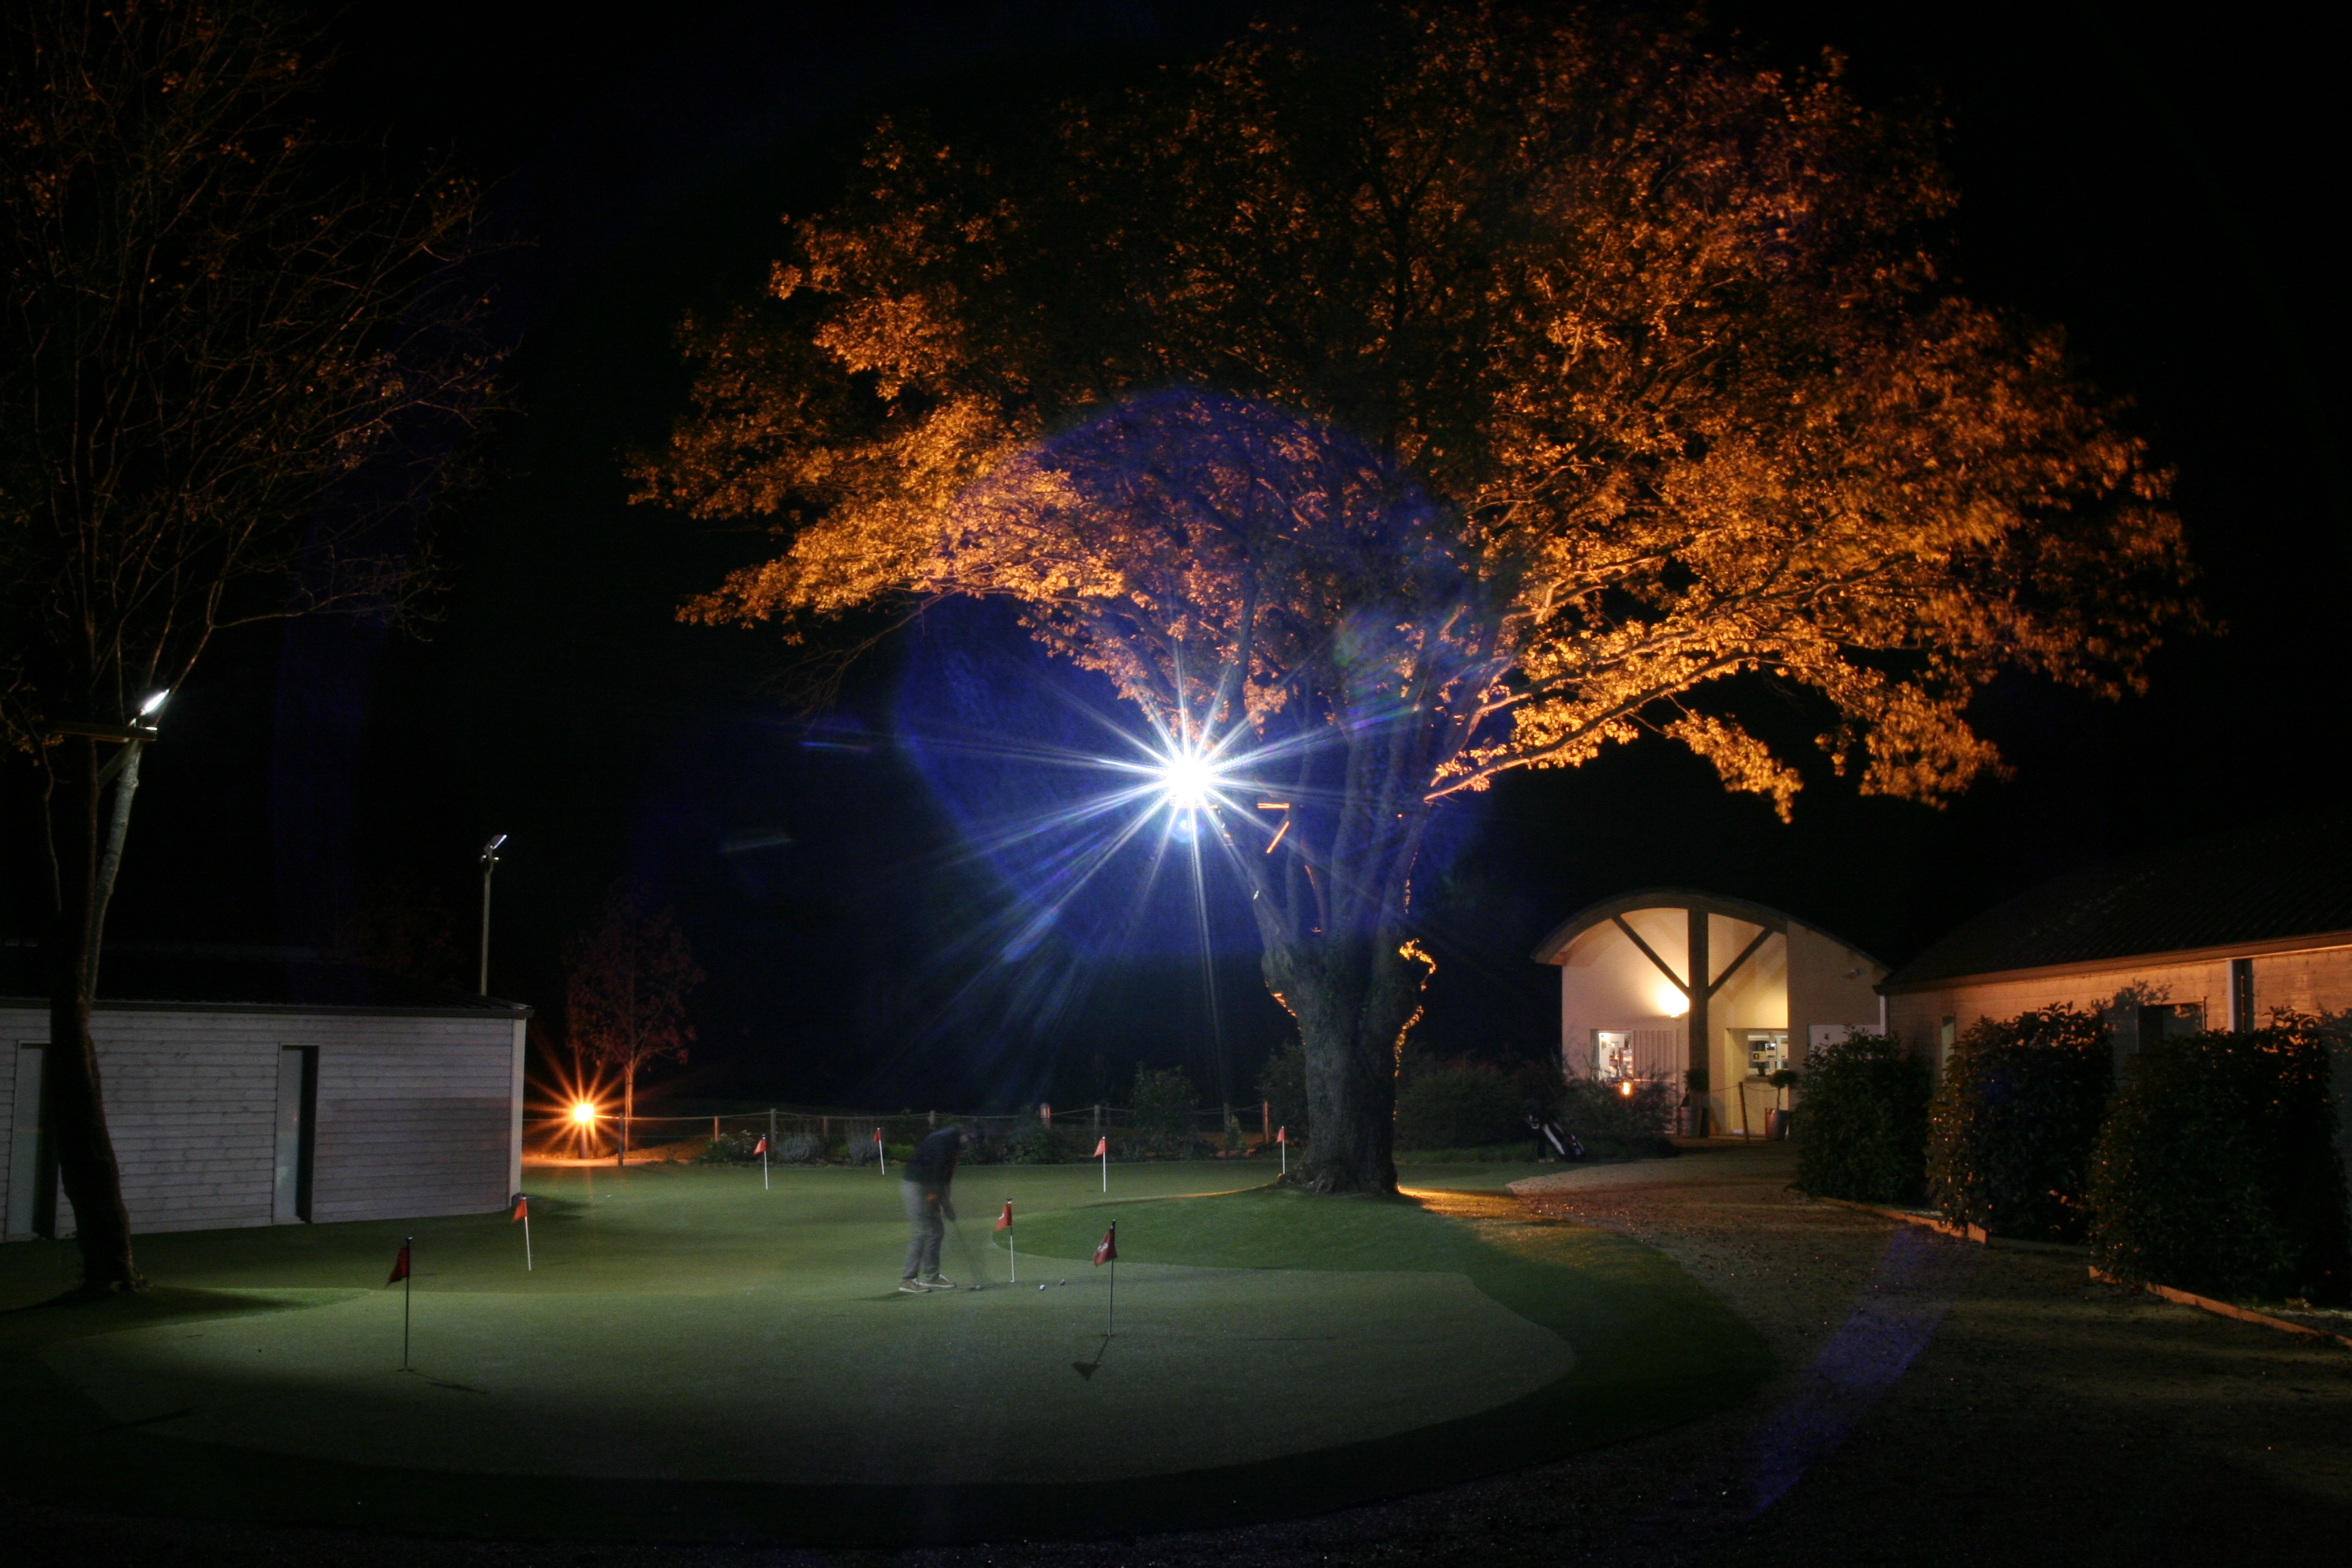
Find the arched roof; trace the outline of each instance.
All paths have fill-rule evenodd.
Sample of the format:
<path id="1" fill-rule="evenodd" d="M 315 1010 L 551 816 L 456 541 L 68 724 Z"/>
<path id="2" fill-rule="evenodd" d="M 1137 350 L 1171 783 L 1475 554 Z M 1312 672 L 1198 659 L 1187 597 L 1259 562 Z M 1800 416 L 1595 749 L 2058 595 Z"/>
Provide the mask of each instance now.
<path id="1" fill-rule="evenodd" d="M 1531 956 L 1538 963 L 1556 963 L 1577 937 L 1592 927 L 1633 910 L 1660 908 L 1696 909 L 1786 934 L 1791 923 L 1820 929 L 1776 909 L 1753 901 L 1688 888 L 1650 887 L 1615 895 L 1586 906 L 1554 929 L 1538 944 Z M 1832 938 L 1884 972 L 1887 966 L 1843 938 Z"/>

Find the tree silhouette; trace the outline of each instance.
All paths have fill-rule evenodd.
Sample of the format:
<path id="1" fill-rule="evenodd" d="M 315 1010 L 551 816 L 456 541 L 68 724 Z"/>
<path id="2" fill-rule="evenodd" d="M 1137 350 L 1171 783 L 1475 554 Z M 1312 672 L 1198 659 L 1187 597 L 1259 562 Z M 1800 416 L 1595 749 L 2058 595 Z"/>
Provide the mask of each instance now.
<path id="1" fill-rule="evenodd" d="M 683 1061 L 696 1036 L 688 1010 L 688 995 L 704 978 L 670 907 L 652 907 L 643 889 L 619 882 L 608 891 L 590 926 L 568 943 L 565 953 L 567 1023 L 573 1049 L 618 1069 L 625 1091 L 618 1163 L 625 1163 L 634 1110 L 634 1079 L 646 1064 L 666 1058 Z"/>
<path id="2" fill-rule="evenodd" d="M 1048 649 L 1106 675 L 1178 746 L 1214 750 L 1290 805 L 1278 847 L 1247 811 L 1211 814 L 1254 898 L 1267 985 L 1300 1022 L 1315 1140 L 1307 1180 L 1326 1190 L 1391 1190 L 1394 1062 L 1428 972 L 1410 920 L 1411 879 L 1432 811 L 1509 768 L 1573 766 L 1644 733 L 1671 737 L 1787 816 L 1808 750 L 1870 791 L 1938 804 L 2000 764 L 1966 710 L 1996 672 L 2020 668 L 2108 695 L 2137 687 L 2160 634 L 2195 619 L 2168 477 L 2068 367 L 2060 340 L 1954 293 L 1930 239 L 1954 201 L 1920 127 L 1866 112 L 1841 90 L 1835 61 L 1804 77 L 1747 69 L 1645 22 L 1407 5 L 1336 51 L 1270 27 L 1113 103 L 1065 107 L 1032 142 L 965 151 L 886 121 L 837 211 L 795 224 L 766 301 L 684 326 L 695 400 L 664 452 L 637 464 L 639 496 L 706 518 L 768 517 L 783 546 L 684 612 L 711 623 L 772 620 L 841 656 L 820 625 L 876 604 L 909 613 L 950 595 L 1009 599 Z"/>
<path id="3" fill-rule="evenodd" d="M 469 417 L 492 368 L 471 325 L 479 303 L 446 263 L 470 232 L 473 194 L 455 182 L 406 184 L 383 177 L 358 150 L 324 144 L 302 116 L 324 68 L 318 31 L 262 0 L 20 0 L 0 18 L 0 731 L 37 773 L 48 847 L 51 999 L 44 1126 L 74 1212 L 88 1289 L 140 1289 L 89 1026 L 107 908 L 122 856 L 153 693 L 182 687 L 215 635 L 236 624 L 315 612 L 388 615 L 412 576 L 406 542 L 380 531 L 428 488 L 442 444 L 415 442 L 421 426 Z"/>

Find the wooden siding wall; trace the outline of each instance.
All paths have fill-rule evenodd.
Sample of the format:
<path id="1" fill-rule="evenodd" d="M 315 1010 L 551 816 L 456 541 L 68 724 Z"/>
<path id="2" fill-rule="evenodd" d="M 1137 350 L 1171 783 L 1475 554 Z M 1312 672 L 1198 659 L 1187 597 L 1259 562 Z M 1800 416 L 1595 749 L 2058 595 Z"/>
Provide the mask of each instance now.
<path id="1" fill-rule="evenodd" d="M 320 1062 L 311 1218 L 319 1222 L 487 1212 L 502 1206 L 511 1192 L 516 1122 L 516 1027 L 510 1016 L 443 1017 L 100 1009 L 93 1022 L 111 1130 L 133 1229 L 148 1233 L 271 1224 L 278 1054 L 285 1047 L 317 1047 Z M 46 1037 L 46 1014 L 0 1009 L 0 1037 L 10 1047 Z M 13 1116 L 14 1075 L 0 1075 L 0 1131 Z M 7 1168 L 0 1164 L 0 1206 L 6 1203 Z M 60 1227 L 70 1222 L 60 1193 Z"/>

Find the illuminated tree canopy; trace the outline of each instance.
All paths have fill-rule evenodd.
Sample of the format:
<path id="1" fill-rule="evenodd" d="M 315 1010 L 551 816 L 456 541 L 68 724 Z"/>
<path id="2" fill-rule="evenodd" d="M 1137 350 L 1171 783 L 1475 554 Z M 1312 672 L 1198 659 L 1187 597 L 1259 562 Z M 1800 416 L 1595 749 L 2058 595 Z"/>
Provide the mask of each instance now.
<path id="1" fill-rule="evenodd" d="M 1249 752 L 1251 776 L 1291 790 L 1285 848 L 1269 857 L 1236 813 L 1223 828 L 1254 892 L 1269 984 L 1299 1018 L 1309 1063 L 1315 1182 L 1329 1189 L 1387 1188 L 1393 1057 L 1424 973 L 1410 948 L 1410 878 L 1430 810 L 1510 768 L 1579 765 L 1611 742 L 1663 733 L 1787 814 L 1802 780 L 1785 737 L 1742 718 L 1760 690 L 1798 694 L 1820 750 L 1865 790 L 1937 804 L 2000 765 L 1967 715 L 1971 695 L 1999 671 L 2024 670 L 2107 695 L 2136 688 L 2160 634 L 2194 617 L 2167 476 L 2070 369 L 2060 339 L 1958 296 L 1939 269 L 1934 233 L 1955 200 L 1922 127 L 1865 111 L 1842 89 L 1834 59 L 1801 77 L 1749 69 L 1643 24 L 1404 7 L 1342 51 L 1268 28 L 1111 103 L 1065 106 L 1032 141 L 966 151 L 906 123 L 883 123 L 835 212 L 793 223 L 767 300 L 685 327 L 695 407 L 638 475 L 642 496 L 701 517 L 771 519 L 781 549 L 687 608 L 710 623 L 779 620 L 798 639 L 853 610 L 970 595 L 1011 600 L 1046 647 L 1108 676 L 1175 740 Z"/>

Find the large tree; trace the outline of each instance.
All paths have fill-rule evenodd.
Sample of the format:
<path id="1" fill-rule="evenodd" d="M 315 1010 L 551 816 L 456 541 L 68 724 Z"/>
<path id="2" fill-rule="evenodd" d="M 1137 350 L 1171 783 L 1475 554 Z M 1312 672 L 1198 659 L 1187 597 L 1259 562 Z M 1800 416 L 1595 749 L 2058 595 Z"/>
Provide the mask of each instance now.
<path id="1" fill-rule="evenodd" d="M 949 595 L 1007 599 L 1047 647 L 1108 676 L 1179 749 L 1211 750 L 1290 805 L 1275 854 L 1245 811 L 1213 814 L 1252 891 L 1267 984 L 1298 1019 L 1308 1064 L 1314 1184 L 1328 1190 L 1390 1190 L 1393 1062 L 1427 973 L 1412 940 L 1411 878 L 1432 811 L 1509 768 L 1574 765 L 1646 732 L 1672 737 L 1787 815 L 1808 749 L 1874 792 L 1938 803 L 2000 764 L 1967 714 L 1973 692 L 2004 668 L 2112 694 L 2135 687 L 2160 632 L 2183 619 L 2186 563 L 2163 473 L 2069 367 L 2060 338 L 1962 298 L 1942 274 L 1934 237 L 1954 201 L 1925 127 L 1866 111 L 1842 89 L 1835 60 L 1802 77 L 1750 68 L 1640 20 L 1401 6 L 1337 44 L 1270 27 L 1113 102 L 1066 105 L 1032 139 L 964 150 L 902 122 L 881 125 L 835 211 L 794 224 L 766 300 L 684 326 L 695 407 L 639 471 L 642 495 L 702 517 L 769 519 L 782 550 L 687 609 L 709 622 L 783 620 L 793 637 L 843 646 L 822 624 L 880 604 L 909 613 Z"/>
<path id="2" fill-rule="evenodd" d="M 52 1013 L 42 1123 L 74 1215 L 88 1289 L 140 1289 L 89 1027 L 106 910 L 123 852 L 153 694 L 182 686 L 217 634 L 239 623 L 311 612 L 386 613 L 409 574 L 404 539 L 380 531 L 428 482 L 448 424 L 471 413 L 490 367 L 468 325 L 478 302 L 445 264 L 471 230 L 472 195 L 459 184 L 388 179 L 364 149 L 330 144 L 305 118 L 325 64 L 317 30 L 263 0 L 19 0 L 0 23 L 0 725 L 17 757 L 36 769 L 47 835 Z"/>

